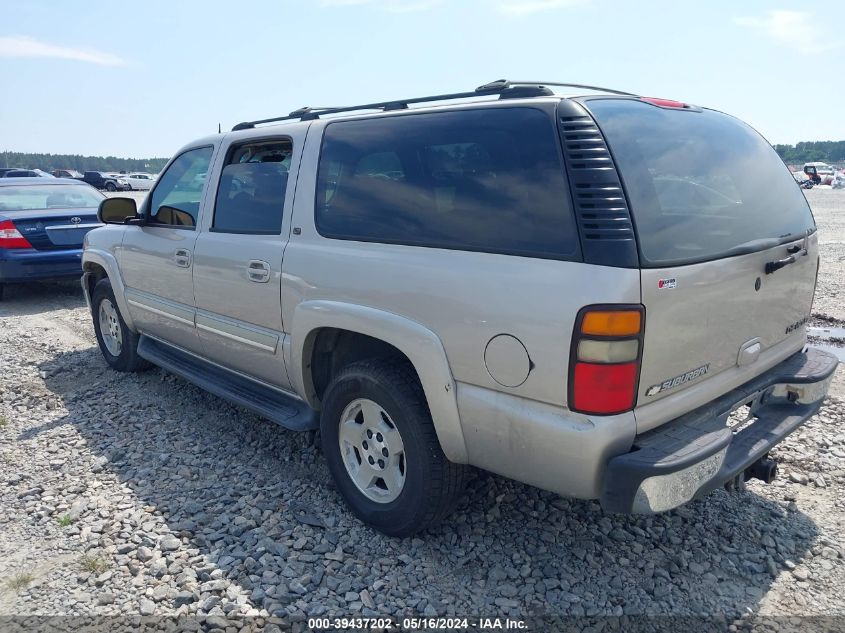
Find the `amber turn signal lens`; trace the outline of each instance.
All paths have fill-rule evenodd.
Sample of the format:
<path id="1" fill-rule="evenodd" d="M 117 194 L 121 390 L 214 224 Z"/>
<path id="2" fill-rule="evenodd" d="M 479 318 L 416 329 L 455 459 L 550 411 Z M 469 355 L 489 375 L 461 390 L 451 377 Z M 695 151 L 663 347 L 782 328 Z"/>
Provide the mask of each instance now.
<path id="1" fill-rule="evenodd" d="M 584 315 L 580 331 L 584 334 L 603 336 L 614 336 L 637 335 L 641 330 L 641 312 L 632 310 L 623 310 L 619 311 L 594 311 L 588 312 Z"/>

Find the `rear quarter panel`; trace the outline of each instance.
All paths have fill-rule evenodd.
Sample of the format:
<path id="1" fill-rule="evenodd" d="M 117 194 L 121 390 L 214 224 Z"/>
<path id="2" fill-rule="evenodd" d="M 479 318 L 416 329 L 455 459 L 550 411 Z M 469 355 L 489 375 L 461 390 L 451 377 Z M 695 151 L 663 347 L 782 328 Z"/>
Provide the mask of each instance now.
<path id="1" fill-rule="evenodd" d="M 434 331 L 443 343 L 454 380 L 561 406 L 566 404 L 570 340 L 575 317 L 581 306 L 596 303 L 640 303 L 640 271 L 587 265 L 581 263 L 452 250 L 329 239 L 320 236 L 314 225 L 316 180 L 320 144 L 325 123 L 317 121 L 310 130 L 297 186 L 292 225 L 295 230 L 285 251 L 283 267 L 283 321 L 289 333 L 296 306 L 306 300 L 332 300 L 369 306 L 401 315 Z M 505 387 L 493 380 L 484 363 L 485 347 L 494 336 L 505 333 L 520 339 L 533 364 L 527 380 L 517 387 Z"/>

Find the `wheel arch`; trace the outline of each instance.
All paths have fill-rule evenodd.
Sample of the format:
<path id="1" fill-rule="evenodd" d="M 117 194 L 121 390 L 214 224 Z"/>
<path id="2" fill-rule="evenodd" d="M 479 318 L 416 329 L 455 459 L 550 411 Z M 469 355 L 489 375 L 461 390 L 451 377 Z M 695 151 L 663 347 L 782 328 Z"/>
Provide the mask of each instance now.
<path id="1" fill-rule="evenodd" d="M 314 355 L 320 341 L 327 336 L 347 336 L 343 332 L 361 335 L 375 342 L 375 346 L 388 346 L 400 352 L 411 364 L 419 377 L 442 449 L 449 460 L 458 463 L 467 463 L 468 458 L 457 406 L 456 387 L 442 343 L 436 334 L 421 324 L 402 316 L 375 308 L 332 301 L 315 300 L 303 302 L 295 308 L 292 322 L 288 362 L 290 378 L 296 391 L 315 409 L 320 409 L 321 378 L 314 376 Z"/>
<path id="2" fill-rule="evenodd" d="M 87 302 L 90 306 L 90 298 L 96 283 L 103 278 L 109 278 L 121 314 L 126 324 L 131 330 L 136 331 L 125 297 L 123 284 L 116 259 L 110 252 L 87 248 L 84 252 L 82 265 L 83 271 L 82 283 Z"/>

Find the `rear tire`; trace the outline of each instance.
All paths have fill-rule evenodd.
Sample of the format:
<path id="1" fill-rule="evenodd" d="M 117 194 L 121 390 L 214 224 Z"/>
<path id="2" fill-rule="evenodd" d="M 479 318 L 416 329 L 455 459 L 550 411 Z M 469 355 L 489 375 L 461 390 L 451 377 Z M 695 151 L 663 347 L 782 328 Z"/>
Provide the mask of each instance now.
<path id="1" fill-rule="evenodd" d="M 92 312 L 96 336 L 100 350 L 107 363 L 115 370 L 123 372 L 137 372 L 148 368 L 152 365 L 137 354 L 139 335 L 128 328 L 119 310 L 109 279 L 106 277 L 97 282 L 91 295 Z"/>
<path id="2" fill-rule="evenodd" d="M 382 359 L 356 362 L 341 370 L 333 379 L 325 392 L 321 417 L 321 437 L 323 450 L 331 473 L 339 491 L 355 515 L 368 525 L 390 536 L 407 537 L 436 524 L 451 512 L 463 488 L 466 467 L 449 461 L 441 449 L 421 385 L 413 368 L 405 360 Z"/>

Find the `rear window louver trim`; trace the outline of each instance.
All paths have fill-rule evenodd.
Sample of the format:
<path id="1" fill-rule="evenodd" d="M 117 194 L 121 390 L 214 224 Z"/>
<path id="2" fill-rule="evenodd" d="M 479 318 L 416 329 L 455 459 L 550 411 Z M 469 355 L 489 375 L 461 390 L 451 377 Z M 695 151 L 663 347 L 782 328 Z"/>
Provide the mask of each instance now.
<path id="1" fill-rule="evenodd" d="M 558 124 L 570 188 L 585 261 L 592 264 L 625 267 L 638 267 L 639 261 L 631 215 L 622 185 L 610 152 L 600 130 L 593 119 L 580 105 L 570 101 L 562 100 L 558 109 Z"/>

